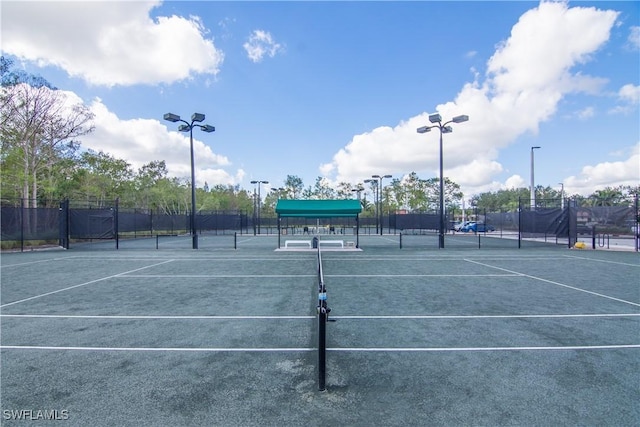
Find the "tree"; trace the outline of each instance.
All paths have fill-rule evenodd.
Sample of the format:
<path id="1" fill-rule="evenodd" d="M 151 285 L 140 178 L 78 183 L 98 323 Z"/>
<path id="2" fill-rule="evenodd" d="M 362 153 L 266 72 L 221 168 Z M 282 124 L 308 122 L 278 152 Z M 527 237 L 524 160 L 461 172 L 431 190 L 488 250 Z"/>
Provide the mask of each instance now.
<path id="1" fill-rule="evenodd" d="M 406 203 L 409 209 L 413 211 L 424 210 L 433 210 L 437 209 L 437 201 L 434 199 L 430 201 L 427 191 L 426 181 L 419 178 L 417 173 L 413 172 L 403 178 L 404 194 L 406 198 Z"/>
<path id="2" fill-rule="evenodd" d="M 33 200 L 31 205 L 35 207 L 42 174 L 64 159 L 72 158 L 79 145 L 77 138 L 93 131 L 92 119 L 94 115 L 83 105 L 68 106 L 68 101 L 64 93 L 45 86 L 34 86 L 24 83 L 2 86 L 2 126 L 0 134 L 3 154 L 3 167 L 11 170 L 15 179 L 20 183 L 22 198 Z"/>
<path id="3" fill-rule="evenodd" d="M 448 177 L 444 177 L 444 183 L 443 187 L 444 191 L 444 198 L 445 212 L 459 206 L 463 198 L 463 194 L 458 184 L 452 181 Z M 440 185 L 439 178 L 431 178 L 423 181 L 426 194 L 426 199 L 428 202 L 428 209 L 439 211 L 440 197 Z"/>
<path id="4" fill-rule="evenodd" d="M 502 210 L 511 211 L 518 209 L 521 200 L 530 200 L 530 191 L 526 188 L 519 188 L 517 189 L 498 190 L 497 192 L 486 192 L 472 197 L 471 202 L 480 209 L 485 209 L 492 212 L 498 212 Z"/>
<path id="5" fill-rule="evenodd" d="M 335 196 L 339 199 L 351 199 L 353 196 L 353 187 L 350 183 L 344 182 L 340 182 L 338 185 L 337 189 L 335 192 Z"/>
<path id="6" fill-rule="evenodd" d="M 134 194 L 136 202 L 136 207 L 144 209 L 152 208 L 152 205 L 156 204 L 153 198 L 152 189 L 157 185 L 160 180 L 164 179 L 168 176 L 168 172 L 165 161 L 153 161 L 146 164 L 139 168 L 134 180 L 134 187 L 136 190 Z"/>
<path id="7" fill-rule="evenodd" d="M 615 188 L 607 187 L 602 190 L 596 190 L 589 198 L 591 201 L 592 206 L 615 206 L 620 204 L 625 198 L 623 193 L 620 188 Z"/>
<path id="8" fill-rule="evenodd" d="M 104 206 L 106 202 L 120 198 L 122 206 L 136 207 L 132 197 L 125 197 L 131 194 L 133 180 L 134 174 L 129 165 L 125 160 L 119 159 L 101 151 L 97 152 L 89 150 L 81 155 L 80 161 L 83 167 L 80 171 L 82 186 L 86 196 L 89 200 L 96 201 L 99 206 Z"/>
<path id="9" fill-rule="evenodd" d="M 390 211 L 395 211 L 401 209 L 407 209 L 407 192 L 403 183 L 399 178 L 393 178 L 390 184 L 386 188 L 385 194 L 387 198 L 387 201 L 390 207 Z"/>
<path id="10" fill-rule="evenodd" d="M 333 199 L 335 198 L 336 191 L 329 185 L 329 181 L 325 178 L 319 176 L 316 180 L 313 190 L 312 194 L 312 198 L 320 200 Z"/>
<path id="11" fill-rule="evenodd" d="M 303 193 L 304 186 L 303 181 L 300 177 L 293 175 L 287 175 L 284 186 L 284 191 L 285 193 L 284 198 L 289 198 L 296 199 L 300 197 Z"/>

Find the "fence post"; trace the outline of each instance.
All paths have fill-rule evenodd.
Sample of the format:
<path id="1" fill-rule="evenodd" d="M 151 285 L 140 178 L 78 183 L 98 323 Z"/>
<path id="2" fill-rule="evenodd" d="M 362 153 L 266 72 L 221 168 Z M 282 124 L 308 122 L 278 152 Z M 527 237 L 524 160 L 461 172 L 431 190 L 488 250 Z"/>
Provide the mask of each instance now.
<path id="1" fill-rule="evenodd" d="M 636 243 L 636 252 L 640 251 L 640 210 L 638 207 L 638 193 L 636 193 L 635 202 L 635 210 L 633 213 L 636 219 L 636 231 L 633 238 L 635 239 Z"/>
<path id="2" fill-rule="evenodd" d="M 65 249 L 69 249 L 70 246 L 69 241 L 69 199 L 65 199 L 60 202 L 59 215 L 59 245 Z"/>
<path id="3" fill-rule="evenodd" d="M 522 218 L 522 200 L 520 196 L 518 199 L 518 247 L 520 250 L 521 246 L 521 236 L 522 224 L 521 226 Z"/>
<path id="4" fill-rule="evenodd" d="M 115 202 L 114 213 L 113 212 L 114 218 L 114 228 L 115 236 L 116 250 L 119 249 L 119 235 L 118 224 L 119 198 L 116 198 Z"/>
<path id="5" fill-rule="evenodd" d="M 25 251 L 24 250 L 24 214 L 25 216 L 24 200 L 22 197 L 20 200 L 20 232 L 21 252 Z"/>

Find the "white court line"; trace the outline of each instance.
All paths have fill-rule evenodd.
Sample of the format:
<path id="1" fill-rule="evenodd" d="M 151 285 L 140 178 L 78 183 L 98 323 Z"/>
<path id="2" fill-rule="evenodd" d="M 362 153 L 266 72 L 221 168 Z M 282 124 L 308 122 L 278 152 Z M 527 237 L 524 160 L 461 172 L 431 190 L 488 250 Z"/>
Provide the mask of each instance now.
<path id="1" fill-rule="evenodd" d="M 0 318 L 50 318 L 73 319 L 113 319 L 166 320 L 272 320 L 289 319 L 301 320 L 316 319 L 316 315 L 282 316 L 238 316 L 196 315 L 59 315 L 37 314 L 0 314 Z M 610 314 L 534 314 L 512 315 L 343 315 L 329 316 L 333 319 L 381 319 L 385 320 L 392 319 L 408 320 L 417 319 L 508 319 L 537 318 L 541 319 L 550 318 L 601 318 L 640 317 L 640 313 L 614 313 Z"/>
<path id="2" fill-rule="evenodd" d="M 125 272 L 97 279 L 80 284 L 53 291 L 38 295 L 8 303 L 0 305 L 0 309 L 1 308 L 17 304 L 61 292 L 80 287 L 117 277 L 133 272 L 145 269 L 172 262 L 172 260 L 169 260 L 139 268 Z"/>
<path id="3" fill-rule="evenodd" d="M 394 239 L 386 237 L 382 237 L 378 240 L 383 240 L 395 243 L 395 244 L 399 244 L 399 239 Z M 360 236 L 361 239 L 364 236 Z M 372 246 L 374 246 L 373 244 Z M 366 241 L 366 238 L 365 239 Z"/>
<path id="4" fill-rule="evenodd" d="M 180 274 L 172 275 L 169 274 L 165 275 L 136 275 L 123 273 L 122 275 L 118 275 L 119 277 L 130 278 L 300 278 L 315 277 L 317 276 L 312 274 L 290 275 L 178 275 Z"/>
<path id="5" fill-rule="evenodd" d="M 359 315 L 349 316 L 329 316 L 333 319 L 405 319 L 409 320 L 414 319 L 497 319 L 543 318 L 596 318 L 619 317 L 640 317 L 640 313 L 616 313 L 614 314 L 537 314 L 509 315 L 405 315 L 377 315 L 363 316 Z"/>
<path id="6" fill-rule="evenodd" d="M 524 276 L 518 273 L 508 274 L 502 274 L 325 274 L 324 277 L 345 278 L 356 277 L 391 277 L 395 278 L 410 277 L 513 277 Z"/>
<path id="7" fill-rule="evenodd" d="M 56 258 L 44 260 L 40 260 L 21 263 L 15 264 L 4 265 L 0 265 L 0 268 L 5 268 L 9 267 L 22 266 L 35 264 L 40 263 L 56 261 L 64 260 L 68 260 L 73 258 L 75 257 L 70 256 L 68 257 L 60 258 Z"/>
<path id="8" fill-rule="evenodd" d="M 190 262 L 207 261 L 221 261 L 225 262 L 232 261 L 285 261 L 290 262 L 294 260 L 298 261 L 302 259 L 287 257 L 247 257 L 225 256 L 197 257 L 182 257 L 179 255 L 171 254 L 175 256 L 168 257 L 164 256 L 134 257 L 113 257 L 105 256 L 101 257 L 95 256 L 78 256 L 72 257 L 76 260 L 105 261 L 105 260 L 112 261 L 128 262 L 135 261 L 155 261 L 165 259 L 169 259 L 175 262 L 182 262 L 186 261 Z M 63 260 L 73 258 L 71 257 L 67 258 L 60 258 L 57 260 Z M 307 257 L 303 259 L 310 259 Z"/>
<path id="9" fill-rule="evenodd" d="M 533 351 L 570 350 L 592 350 L 617 349 L 640 348 L 640 344 L 624 344 L 620 345 L 605 345 L 583 346 L 558 346 L 520 347 L 462 347 L 424 348 L 420 347 L 416 348 L 411 347 L 405 348 L 381 347 L 347 348 L 327 348 L 327 351 L 346 352 L 350 351 L 357 352 L 480 352 L 503 351 Z"/>
<path id="10" fill-rule="evenodd" d="M 390 347 L 359 347 L 327 348 L 327 351 L 338 352 L 485 352 L 508 351 L 553 351 L 562 350 L 566 351 L 587 350 L 628 349 L 640 348 L 640 344 L 623 344 L 621 345 L 568 346 L 512 347 L 405 347 L 396 348 Z M 201 348 L 167 347 L 102 347 L 22 346 L 2 345 L 0 350 L 41 350 L 50 351 L 121 352 L 304 352 L 317 351 L 317 348 Z"/>
<path id="11" fill-rule="evenodd" d="M 317 348 L 207 348 L 161 347 L 70 347 L 42 346 L 20 346 L 2 345 L 0 350 L 51 350 L 74 351 L 88 351 L 123 352 L 302 352 L 317 351 Z"/>
<path id="12" fill-rule="evenodd" d="M 568 255 L 564 255 L 564 257 L 575 259 L 585 260 L 590 261 L 605 263 L 621 265 L 636 267 L 640 267 L 640 262 L 636 264 L 625 263 L 621 262 L 596 259 L 595 259 L 584 257 Z"/>
<path id="13" fill-rule="evenodd" d="M 88 319 L 130 319 L 153 320 L 158 319 L 181 320 L 243 320 L 260 320 L 269 319 L 273 320 L 284 319 L 314 319 L 318 316 L 305 315 L 295 316 L 224 316 L 202 315 L 190 315 L 176 316 L 166 315 L 162 316 L 154 315 L 53 315 L 31 314 L 0 314 L 0 317 L 15 318 L 39 318 Z"/>
<path id="14" fill-rule="evenodd" d="M 510 273 L 519 274 L 524 277 L 530 278 L 536 280 L 552 284 L 563 287 L 593 295 L 612 300 L 628 304 L 635 306 L 640 307 L 640 304 L 617 298 L 591 291 L 564 284 L 550 280 L 534 276 L 516 272 L 511 270 L 506 269 L 475 261 L 469 259 L 465 259 L 465 261 Z"/>
<path id="15" fill-rule="evenodd" d="M 460 255 L 456 256 L 444 257 L 440 255 L 437 257 L 432 257 L 428 255 L 420 257 L 389 256 L 381 257 L 372 256 L 368 257 L 367 256 L 357 257 L 345 257 L 341 256 L 337 257 L 332 257 L 329 254 L 327 260 L 336 261 L 361 261 L 365 262 L 372 261 L 399 262 L 406 261 L 425 261 L 429 262 L 442 261 L 449 261 L 460 262 Z M 474 255 L 474 258 L 493 260 L 497 260 L 501 259 L 508 260 L 516 259 L 537 261 L 538 260 L 558 260 L 558 257 L 544 256 L 539 256 L 535 257 L 527 256 L 486 256 Z"/>

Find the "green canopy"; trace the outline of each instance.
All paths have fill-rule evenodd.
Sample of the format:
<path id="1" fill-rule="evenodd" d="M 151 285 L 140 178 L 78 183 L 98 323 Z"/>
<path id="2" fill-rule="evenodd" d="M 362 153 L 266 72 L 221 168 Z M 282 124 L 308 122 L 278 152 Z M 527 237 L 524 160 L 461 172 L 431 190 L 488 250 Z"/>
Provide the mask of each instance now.
<path id="1" fill-rule="evenodd" d="M 281 217 L 325 218 L 328 217 L 357 217 L 362 210 L 360 201 L 351 199 L 345 200 L 304 200 L 278 199 L 276 207 L 276 213 Z"/>

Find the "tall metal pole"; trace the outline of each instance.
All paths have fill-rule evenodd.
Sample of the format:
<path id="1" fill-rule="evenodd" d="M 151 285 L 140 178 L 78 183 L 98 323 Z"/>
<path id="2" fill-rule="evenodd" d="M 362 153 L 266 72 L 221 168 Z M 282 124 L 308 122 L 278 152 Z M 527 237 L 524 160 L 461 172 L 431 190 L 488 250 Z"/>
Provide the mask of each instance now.
<path id="1" fill-rule="evenodd" d="M 192 248 L 194 249 L 198 249 L 198 238 L 195 219 L 196 219 L 195 212 L 196 208 L 195 187 L 195 174 L 194 159 L 193 136 L 193 124 L 189 125 L 190 135 L 190 152 L 191 160 L 190 158 L 191 166 L 191 220 Z"/>
<path id="2" fill-rule="evenodd" d="M 378 192 L 379 184 L 378 179 L 381 177 L 378 175 L 374 175 L 373 174 L 372 179 L 367 179 L 363 182 L 373 184 L 372 191 L 373 189 L 374 203 L 375 209 L 376 229 L 376 233 L 377 235 L 379 230 L 378 227 L 378 223 L 379 219 L 378 212 Z M 366 200 L 366 196 L 365 194 L 365 198 Z"/>
<path id="3" fill-rule="evenodd" d="M 393 176 L 389 175 L 375 175 L 372 177 L 380 179 L 379 180 L 378 192 L 379 196 L 378 198 L 379 200 L 379 221 L 380 225 L 379 234 L 383 236 L 383 178 L 390 178 Z"/>
<path id="4" fill-rule="evenodd" d="M 440 188 L 439 213 L 439 248 L 444 248 L 445 221 L 444 216 L 444 191 L 443 168 L 443 133 L 448 133 L 452 132 L 452 126 L 446 126 L 450 123 L 460 123 L 468 121 L 469 117 L 466 115 L 460 115 L 453 118 L 443 124 L 439 113 L 429 114 L 429 121 L 435 125 L 429 126 L 424 126 L 417 129 L 417 133 L 427 133 L 433 128 L 438 128 L 440 132 L 439 151 Z"/>
<path id="5" fill-rule="evenodd" d="M 530 192 L 531 206 L 531 210 L 535 210 L 536 204 L 535 192 L 534 171 L 534 150 L 537 149 L 542 148 L 538 146 L 532 146 L 531 149 L 531 185 Z"/>
<path id="6" fill-rule="evenodd" d="M 444 242 L 445 237 L 444 234 L 445 227 L 444 210 L 444 193 L 443 170 L 443 133 L 441 128 L 440 130 L 439 153 L 439 171 L 440 175 L 439 182 L 439 198 L 440 212 L 439 235 L 439 248 L 441 249 L 445 247 Z"/>
<path id="7" fill-rule="evenodd" d="M 199 113 L 192 114 L 190 123 L 180 118 L 180 116 L 172 113 L 165 113 L 163 119 L 172 122 L 181 122 L 185 125 L 180 125 L 178 129 L 180 131 L 189 131 L 190 135 L 190 152 L 191 174 L 191 211 L 190 220 L 191 224 L 192 244 L 192 249 L 198 249 L 198 238 L 195 217 L 196 206 L 195 195 L 195 172 L 194 157 L 193 134 L 193 127 L 199 127 L 205 132 L 210 133 L 215 131 L 215 127 L 207 124 L 203 125 L 197 124 L 194 123 L 204 121 L 206 115 Z"/>
<path id="8" fill-rule="evenodd" d="M 253 224 L 254 236 L 256 235 L 257 227 L 257 198 L 256 187 L 254 187 L 253 200 Z"/>
<path id="9" fill-rule="evenodd" d="M 257 201 L 254 199 L 254 216 L 256 220 L 257 224 L 258 234 L 260 234 L 260 220 L 261 198 L 261 184 L 268 184 L 268 181 L 260 180 L 254 180 L 250 183 L 257 185 L 258 193 Z M 255 234 L 255 224 L 254 226 L 254 236 Z M 254 189 L 254 198 L 255 196 L 255 187 Z"/>
<path id="10" fill-rule="evenodd" d="M 378 225 L 379 219 L 379 191 L 378 193 L 379 185 L 379 181 L 375 180 L 376 185 L 375 185 L 374 189 L 375 205 L 376 227 L 376 234 L 378 233 L 379 229 L 379 223 Z"/>
<path id="11" fill-rule="evenodd" d="M 380 205 L 379 212 L 380 232 L 381 237 L 383 234 L 383 208 L 382 195 L 383 197 L 382 190 L 383 186 L 382 185 L 383 176 L 381 174 L 379 182 L 379 207 Z"/>
<path id="12" fill-rule="evenodd" d="M 260 222 L 261 212 L 260 214 L 261 206 L 261 185 L 262 184 L 258 183 L 258 197 L 257 202 L 258 210 L 257 208 L 258 224 L 258 235 L 262 234 L 261 233 L 260 226 Z"/>

